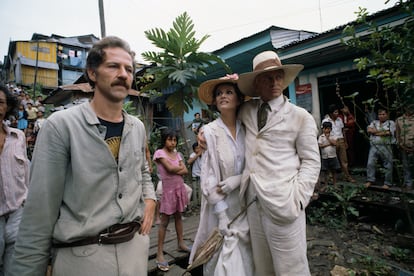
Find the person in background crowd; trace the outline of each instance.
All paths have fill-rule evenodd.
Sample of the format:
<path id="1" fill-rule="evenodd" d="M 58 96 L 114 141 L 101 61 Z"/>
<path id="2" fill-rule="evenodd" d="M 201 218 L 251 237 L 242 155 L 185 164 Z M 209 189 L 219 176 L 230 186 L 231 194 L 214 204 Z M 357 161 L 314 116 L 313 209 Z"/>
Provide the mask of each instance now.
<path id="1" fill-rule="evenodd" d="M 336 137 L 333 135 L 331 135 L 332 125 L 330 122 L 323 122 L 322 127 L 323 133 L 319 136 L 318 141 L 319 146 L 321 150 L 322 163 L 321 170 L 324 175 L 324 186 L 319 187 L 322 192 L 328 184 L 329 176 L 331 173 L 332 177 L 332 184 L 336 187 L 336 171 L 340 169 L 340 165 L 336 153 Z"/>
<path id="2" fill-rule="evenodd" d="M 37 118 L 37 108 L 33 107 L 33 104 L 31 102 L 27 102 L 27 107 L 26 109 L 28 122 L 35 122 Z"/>
<path id="3" fill-rule="evenodd" d="M 332 126 L 332 132 L 331 132 L 333 136 L 337 137 L 336 146 L 337 156 L 339 160 L 344 178 L 344 180 L 353 183 L 357 182 L 351 176 L 349 172 L 348 160 L 347 155 L 347 149 L 348 145 L 346 139 L 344 131 L 344 124 L 342 120 L 339 116 L 339 109 L 335 104 L 331 104 L 328 108 L 328 115 L 322 120 L 322 124 L 325 122 L 331 122 Z"/>
<path id="4" fill-rule="evenodd" d="M 347 150 L 346 148 L 348 163 L 348 167 L 352 167 L 355 163 L 355 146 L 354 144 L 356 128 L 356 122 L 354 116 L 350 111 L 348 107 L 349 106 L 344 105 L 341 109 L 341 113 L 339 115 L 342 120 L 344 124 L 344 132 L 345 138 L 347 142 Z"/>
<path id="5" fill-rule="evenodd" d="M 45 106 L 41 103 L 40 102 L 37 106 L 38 111 L 44 112 L 42 113 L 44 114 L 46 110 Z"/>
<path id="6" fill-rule="evenodd" d="M 27 128 L 25 130 L 26 141 L 27 151 L 27 155 L 29 160 L 31 160 L 36 140 L 36 138 L 37 134 L 34 131 L 34 123 L 29 123 Z"/>
<path id="7" fill-rule="evenodd" d="M 19 101 L 19 102 L 22 106 L 23 104 L 24 109 L 28 108 L 27 107 L 27 105 L 26 94 L 22 92 L 21 91 L 18 97 Z"/>
<path id="8" fill-rule="evenodd" d="M 364 105 L 364 109 L 365 121 L 368 126 L 372 121 L 376 120 L 376 114 L 374 110 L 368 105 L 370 104 L 365 103 Z"/>
<path id="9" fill-rule="evenodd" d="M 127 276 L 146 275 L 148 270 L 149 236 L 154 215 L 155 203 L 155 193 L 145 156 L 146 140 L 146 133 L 144 125 L 139 119 L 122 111 L 123 104 L 133 81 L 135 64 L 135 55 L 125 41 L 117 37 L 107 36 L 93 45 L 87 57 L 85 75 L 94 90 L 94 95 L 92 100 L 65 110 L 53 113 L 44 123 L 38 135 L 32 161 L 29 191 L 16 243 L 11 276 L 45 276 L 50 259 L 50 252 L 53 247 L 52 264 L 52 275 L 123 275 Z"/>
<path id="10" fill-rule="evenodd" d="M 200 113 L 198 112 L 194 114 L 194 117 L 196 118 L 193 119 L 191 127 L 192 127 L 192 131 L 197 135 L 198 129 L 200 125 L 203 121 L 201 118 Z"/>
<path id="11" fill-rule="evenodd" d="M 35 122 L 34 123 L 34 133 L 37 134 L 40 130 L 42 126 L 46 119 L 44 117 L 44 113 L 40 111 L 38 111 L 37 114 L 37 118 Z"/>
<path id="12" fill-rule="evenodd" d="M 24 94 L 25 102 L 26 106 L 25 104 L 26 109 L 28 107 L 27 104 L 30 103 L 33 107 L 34 103 L 33 99 L 31 99 L 30 95 L 28 93 L 24 93 L 24 91 L 20 92 Z"/>
<path id="13" fill-rule="evenodd" d="M 4 119 L 17 113 L 18 101 L 16 97 L 11 94 L 7 87 L 0 85 L 0 186 L 0 275 L 10 275 L 12 264 L 12 255 L 14 251 L 14 246 L 23 210 L 23 206 L 26 199 L 29 180 L 29 161 L 27 157 L 25 136 L 21 130 L 9 127 L 4 123 Z"/>
<path id="14" fill-rule="evenodd" d="M 191 166 L 192 178 L 192 185 L 193 195 L 194 201 L 196 205 L 200 205 L 201 201 L 200 177 L 201 171 L 201 161 L 202 151 L 197 142 L 195 142 L 192 146 L 193 151 L 190 155 L 188 161 L 187 159 L 187 164 Z"/>
<path id="15" fill-rule="evenodd" d="M 27 116 L 28 116 L 27 112 L 22 104 L 20 104 L 19 107 L 17 116 L 18 120 L 17 128 L 23 131 L 28 127 L 28 123 Z"/>
<path id="16" fill-rule="evenodd" d="M 41 95 L 40 95 L 38 96 L 37 97 L 35 103 L 34 101 L 34 106 L 38 108 L 39 104 L 40 106 L 43 99 Z"/>
<path id="17" fill-rule="evenodd" d="M 234 74 L 218 79 L 209 80 L 201 84 L 198 91 L 199 99 L 209 105 L 215 105 L 220 114 L 219 118 L 203 127 L 203 133 L 207 143 L 207 151 L 203 153 L 201 164 L 201 180 L 202 198 L 200 214 L 200 222 L 190 257 L 189 263 L 192 263 L 196 251 L 206 241 L 213 230 L 217 227 L 224 236 L 223 245 L 203 267 L 203 275 L 217 275 L 223 276 L 227 275 L 254 276 L 254 270 L 247 217 L 245 211 L 229 227 L 229 222 L 241 213 L 242 207 L 239 196 L 241 179 L 245 161 L 245 131 L 237 116 L 240 105 L 244 102 L 244 98 L 237 86 L 238 75 Z"/>
<path id="18" fill-rule="evenodd" d="M 388 112 L 384 109 L 379 108 L 378 111 L 378 120 L 374 120 L 367 128 L 367 131 L 370 137 L 370 148 L 368 156 L 367 171 L 367 181 L 364 186 L 368 187 L 375 183 L 376 177 L 376 168 L 378 159 L 382 160 L 385 171 L 383 188 L 387 189 L 394 184 L 392 183 L 393 165 L 393 157 L 392 144 L 395 144 L 395 131 L 396 129 L 394 121 L 388 119 Z"/>
<path id="19" fill-rule="evenodd" d="M 399 147 L 403 165 L 403 176 L 405 188 L 408 190 L 412 190 L 413 186 L 414 162 L 414 104 L 409 104 L 404 107 L 404 114 L 396 119 L 396 132 L 397 142 Z"/>

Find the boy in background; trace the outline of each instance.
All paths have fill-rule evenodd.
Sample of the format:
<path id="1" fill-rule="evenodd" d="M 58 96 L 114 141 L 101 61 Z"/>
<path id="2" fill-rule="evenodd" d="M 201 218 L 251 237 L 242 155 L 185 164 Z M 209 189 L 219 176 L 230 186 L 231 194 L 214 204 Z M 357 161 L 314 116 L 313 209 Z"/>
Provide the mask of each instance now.
<path id="1" fill-rule="evenodd" d="M 336 153 L 336 142 L 337 138 L 331 134 L 332 126 L 332 122 L 323 122 L 322 126 L 323 132 L 318 139 L 318 143 L 321 150 L 322 161 L 321 166 L 321 172 L 323 172 L 324 178 L 324 185 L 320 189 L 322 192 L 325 188 L 329 181 L 329 175 L 332 174 L 332 183 L 336 188 L 336 170 L 340 170 L 340 165 Z"/>
<path id="2" fill-rule="evenodd" d="M 200 185 L 201 163 L 201 159 L 202 151 L 197 142 L 195 142 L 192 146 L 193 152 L 191 153 L 187 162 L 191 167 L 192 175 L 192 188 L 194 192 L 193 193 L 193 200 L 197 206 L 199 206 L 201 202 L 201 192 Z"/>

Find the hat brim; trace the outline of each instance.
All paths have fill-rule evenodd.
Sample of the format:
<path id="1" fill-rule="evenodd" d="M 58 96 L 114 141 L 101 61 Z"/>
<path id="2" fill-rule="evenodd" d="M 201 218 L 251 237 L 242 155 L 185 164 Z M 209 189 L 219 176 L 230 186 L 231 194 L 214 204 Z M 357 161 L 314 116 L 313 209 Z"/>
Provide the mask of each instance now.
<path id="1" fill-rule="evenodd" d="M 244 73 L 239 76 L 238 84 L 239 88 L 243 94 L 252 97 L 256 97 L 261 96 L 256 93 L 254 85 L 254 81 L 257 75 L 266 72 L 279 70 L 283 70 L 284 72 L 283 90 L 287 88 L 291 82 L 293 82 L 301 70 L 303 70 L 304 66 L 300 64 L 288 64 L 286 65 L 269 67 L 262 70 L 253 71 L 253 72 Z"/>
<path id="2" fill-rule="evenodd" d="M 204 82 L 201 84 L 198 90 L 198 96 L 200 100 L 209 105 L 213 104 L 213 95 L 214 89 L 218 84 L 222 84 L 227 83 L 237 84 L 237 80 L 227 79 L 213 79 Z"/>

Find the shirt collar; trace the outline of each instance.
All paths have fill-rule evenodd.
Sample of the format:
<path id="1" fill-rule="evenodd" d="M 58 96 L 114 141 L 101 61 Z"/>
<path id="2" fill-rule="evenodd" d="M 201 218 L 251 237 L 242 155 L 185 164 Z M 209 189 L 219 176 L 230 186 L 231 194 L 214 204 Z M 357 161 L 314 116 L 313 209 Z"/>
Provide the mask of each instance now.
<path id="1" fill-rule="evenodd" d="M 275 111 L 278 112 L 281 108 L 283 104 L 285 101 L 285 99 L 283 95 L 280 96 L 270 101 L 268 103 L 270 107 L 271 111 Z M 260 104 L 264 103 L 262 102 L 264 101 L 260 100 L 261 103 Z"/>
<path id="2" fill-rule="evenodd" d="M 18 136 L 17 131 L 20 131 L 15 128 L 12 128 L 8 126 L 7 126 L 3 121 L 2 126 L 6 133 L 6 137 L 7 136 L 13 135 L 17 137 Z"/>

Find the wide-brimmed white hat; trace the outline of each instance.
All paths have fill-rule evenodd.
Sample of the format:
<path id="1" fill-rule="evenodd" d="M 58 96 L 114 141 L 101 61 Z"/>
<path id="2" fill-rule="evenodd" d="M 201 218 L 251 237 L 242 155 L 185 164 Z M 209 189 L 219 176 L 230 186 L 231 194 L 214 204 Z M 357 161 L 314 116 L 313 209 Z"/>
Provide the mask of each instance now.
<path id="1" fill-rule="evenodd" d="M 303 65 L 299 64 L 294 64 L 282 65 L 282 64 L 277 54 L 273 51 L 265 51 L 255 56 L 253 60 L 253 71 L 239 75 L 238 84 L 239 88 L 243 94 L 248 96 L 255 97 L 259 96 L 256 92 L 254 86 L 254 80 L 256 76 L 264 72 L 279 70 L 283 70 L 284 74 L 283 89 L 289 86 L 290 83 L 295 79 L 298 74 L 304 67 Z"/>
<path id="2" fill-rule="evenodd" d="M 237 74 L 233 74 L 231 75 L 227 75 L 218 79 L 214 79 L 203 82 L 200 86 L 198 90 L 198 95 L 200 100 L 209 105 L 213 104 L 214 94 L 214 90 L 217 85 L 225 83 L 229 83 L 236 84 L 238 79 L 238 75 Z"/>

